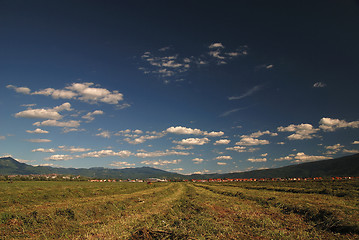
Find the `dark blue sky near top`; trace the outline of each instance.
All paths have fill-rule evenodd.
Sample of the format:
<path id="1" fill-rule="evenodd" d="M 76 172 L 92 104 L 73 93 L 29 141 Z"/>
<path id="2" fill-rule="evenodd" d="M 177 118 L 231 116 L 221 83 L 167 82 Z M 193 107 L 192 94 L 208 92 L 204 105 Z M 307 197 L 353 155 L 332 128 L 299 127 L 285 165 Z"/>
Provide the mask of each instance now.
<path id="1" fill-rule="evenodd" d="M 359 69 L 359 1 L 143 1 L 0 1 L 0 106 L 2 110 L 0 136 L 0 154 L 13 156 L 35 165 L 40 164 L 81 167 L 101 166 L 106 167 L 128 167 L 148 165 L 184 173 L 244 171 L 248 169 L 273 167 L 345 155 L 358 151 L 358 121 L 357 98 Z M 108 104 L 100 100 L 81 100 L 80 92 L 73 92 L 73 97 L 59 98 L 34 93 L 47 88 L 68 90 L 73 83 L 93 83 L 92 87 L 123 93 L 123 100 L 116 104 Z M 61 113 L 60 121 L 78 121 L 80 125 L 68 132 L 64 127 L 32 125 L 46 119 L 42 114 L 31 117 L 19 114 L 27 109 L 51 109 L 69 101 L 73 110 Z M 189 155 L 173 154 L 143 158 L 138 152 L 167 152 L 176 147 L 181 140 L 190 138 L 201 139 L 208 137 L 208 142 L 201 145 L 183 144 L 194 149 L 182 150 Z M 148 131 L 162 132 L 161 136 L 135 144 L 114 133 L 125 129 Z M 64 151 L 59 146 L 83 148 L 89 153 L 111 148 L 113 152 L 128 150 L 131 154 L 121 157 L 112 153 L 98 157 L 80 155 L 74 151 Z M 268 144 L 242 145 L 241 139 L 255 132 L 267 130 L 273 133 L 252 137 L 258 140 L 268 140 Z M 81 116 L 95 110 L 104 111 L 87 122 Z M 184 128 L 202 130 L 201 134 L 183 134 Z M 25 131 L 37 128 L 50 132 L 41 134 L 30 134 Z M 27 139 L 44 138 L 52 142 L 32 143 Z M 204 131 L 224 132 L 222 136 L 210 137 Z M 228 139 L 230 143 L 213 145 L 219 139 Z M 227 149 L 235 146 L 245 147 L 242 152 Z M 329 130 L 319 121 L 328 118 Z M 176 133 L 169 133 L 169 127 L 180 127 Z M 110 132 L 108 137 L 95 136 L 104 131 Z M 158 71 L 173 71 L 171 76 L 165 76 Z M 32 92 L 24 93 L 18 87 L 27 87 Z M 296 130 L 284 129 L 292 124 Z M 32 151 L 40 148 L 54 151 Z M 162 61 L 160 68 L 155 61 Z M 299 127 L 308 128 L 300 132 Z M 290 134 L 298 134 L 289 139 Z"/>

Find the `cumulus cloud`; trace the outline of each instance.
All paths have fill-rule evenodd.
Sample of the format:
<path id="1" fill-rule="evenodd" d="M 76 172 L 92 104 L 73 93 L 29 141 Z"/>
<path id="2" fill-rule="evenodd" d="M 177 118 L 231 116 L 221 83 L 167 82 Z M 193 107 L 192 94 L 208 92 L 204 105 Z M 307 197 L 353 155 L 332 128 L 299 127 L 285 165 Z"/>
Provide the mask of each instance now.
<path id="1" fill-rule="evenodd" d="M 195 158 L 191 160 L 196 164 L 199 164 L 203 162 L 205 160 L 201 158 Z"/>
<path id="2" fill-rule="evenodd" d="M 359 141 L 355 141 L 351 144 L 359 144 Z"/>
<path id="3" fill-rule="evenodd" d="M 356 121 L 348 122 L 344 120 L 335 119 L 327 118 L 322 118 L 319 123 L 320 123 L 319 129 L 320 128 L 325 131 L 331 132 L 336 130 L 340 128 L 359 128 L 359 121 Z"/>
<path id="4" fill-rule="evenodd" d="M 158 157 L 174 155 L 180 155 L 185 156 L 191 154 L 187 152 L 182 152 L 170 150 L 166 150 L 164 151 L 146 152 L 140 152 L 135 154 L 135 156 L 142 158 L 147 158 Z"/>
<path id="5" fill-rule="evenodd" d="M 67 102 L 59 106 L 55 107 L 51 109 L 28 109 L 15 114 L 15 117 L 30 118 L 37 119 L 35 118 L 44 119 L 49 119 L 58 120 L 62 118 L 62 115 L 59 114 L 60 111 L 65 111 L 63 110 L 71 111 L 71 104 Z"/>
<path id="6" fill-rule="evenodd" d="M 223 162 L 217 162 L 217 165 L 227 165 L 227 163 Z"/>
<path id="7" fill-rule="evenodd" d="M 54 161 L 63 161 L 72 160 L 73 158 L 73 156 L 69 155 L 53 155 L 47 158 L 45 158 L 45 160 Z"/>
<path id="8" fill-rule="evenodd" d="M 242 135 L 241 138 L 249 137 L 252 138 L 256 138 L 260 137 L 264 135 L 276 136 L 278 135 L 277 133 L 273 133 L 268 130 L 266 131 L 258 131 L 253 133 L 249 135 Z"/>
<path id="9" fill-rule="evenodd" d="M 58 147 L 61 151 L 72 152 L 72 153 L 77 152 L 84 152 L 91 151 L 91 148 L 76 147 L 72 146 L 68 147 L 64 146 L 58 146 Z"/>
<path id="10" fill-rule="evenodd" d="M 265 145 L 269 144 L 269 141 L 267 140 L 262 140 L 250 137 L 243 137 L 240 141 L 235 144 L 238 145 L 248 146 L 261 145 Z"/>
<path id="11" fill-rule="evenodd" d="M 219 156 L 215 158 L 218 160 L 230 160 L 233 158 L 230 156 Z"/>
<path id="12" fill-rule="evenodd" d="M 99 158 L 113 156 L 117 156 L 123 158 L 129 157 L 129 156 L 133 155 L 130 151 L 126 150 L 121 150 L 123 151 L 116 152 L 112 150 L 110 150 L 106 149 L 108 150 L 103 150 L 90 152 L 75 156 L 78 158 L 84 158 L 88 157 L 95 158 Z"/>
<path id="13" fill-rule="evenodd" d="M 105 138 L 110 138 L 111 137 L 111 133 L 109 131 L 105 130 L 101 132 L 95 135 L 98 136 Z"/>
<path id="14" fill-rule="evenodd" d="M 87 113 L 87 114 L 81 117 L 88 120 L 88 122 L 94 121 L 92 120 L 96 119 L 94 117 L 94 115 L 101 115 L 105 113 L 101 110 L 95 110 L 95 111 Z"/>
<path id="15" fill-rule="evenodd" d="M 39 128 L 38 128 L 34 130 L 26 130 L 26 132 L 33 134 L 45 134 L 49 133 L 49 131 L 43 130 Z"/>
<path id="16" fill-rule="evenodd" d="M 61 127 L 76 128 L 80 126 L 80 122 L 82 121 L 73 120 L 67 121 L 47 120 L 40 122 L 36 122 L 32 125 L 39 126 L 52 126 Z"/>
<path id="17" fill-rule="evenodd" d="M 306 155 L 306 154 L 302 152 L 298 152 L 294 157 L 294 162 L 298 163 L 314 161 L 329 159 L 329 157 L 325 156 L 314 156 Z"/>
<path id="18" fill-rule="evenodd" d="M 147 165 L 162 166 L 170 164 L 177 164 L 181 162 L 181 160 L 152 160 L 154 161 L 147 160 L 143 160 L 145 161 L 141 161 L 141 163 Z"/>
<path id="19" fill-rule="evenodd" d="M 219 139 L 221 140 L 217 140 L 214 144 L 215 145 L 225 145 L 230 143 L 232 141 L 228 139 Z"/>
<path id="20" fill-rule="evenodd" d="M 123 100 L 123 94 L 116 90 L 112 91 L 107 89 L 94 86 L 94 83 L 88 82 L 82 83 L 73 83 L 63 89 L 59 89 L 49 88 L 39 90 L 31 93 L 31 89 L 24 87 L 16 87 L 12 85 L 9 85 L 6 87 L 14 89 L 17 92 L 26 94 L 39 95 L 50 96 L 55 99 L 75 99 L 86 102 L 91 103 L 96 103 L 101 102 L 109 104 L 119 104 L 119 102 Z"/>
<path id="21" fill-rule="evenodd" d="M 110 164 L 108 165 L 115 167 L 121 168 L 128 167 L 132 167 L 136 165 L 137 164 L 131 163 L 129 163 L 125 161 L 121 161 L 119 162 L 113 162 Z"/>
<path id="22" fill-rule="evenodd" d="M 203 131 L 199 129 L 195 129 L 179 126 L 175 126 L 177 127 L 171 127 L 167 129 L 166 128 L 166 132 L 175 134 L 200 135 L 204 135 L 210 137 L 216 137 L 224 135 L 224 132 L 220 131 L 219 132 L 211 131 L 212 132 Z"/>
<path id="23" fill-rule="evenodd" d="M 51 142 L 51 140 L 47 139 L 28 139 L 25 141 L 36 143 L 40 143 Z"/>
<path id="24" fill-rule="evenodd" d="M 286 156 L 284 157 L 277 158 L 273 161 L 284 161 L 291 160 L 294 158 L 291 156 Z"/>
<path id="25" fill-rule="evenodd" d="M 336 144 L 331 146 L 326 146 L 325 149 L 330 150 L 325 153 L 327 154 L 335 154 L 341 150 L 344 146 L 340 144 Z"/>
<path id="26" fill-rule="evenodd" d="M 182 145 L 203 145 L 209 142 L 210 140 L 207 138 L 186 138 L 188 139 L 183 139 L 180 141 L 173 141 L 174 143 Z"/>
<path id="27" fill-rule="evenodd" d="M 259 149 L 257 148 L 249 148 L 242 146 L 235 146 L 233 147 L 227 147 L 226 150 L 229 150 L 239 152 L 253 152 Z"/>
<path id="28" fill-rule="evenodd" d="M 56 150 L 51 148 L 49 149 L 39 148 L 37 149 L 33 149 L 32 152 L 39 152 L 54 153 L 55 151 Z"/>
<path id="29" fill-rule="evenodd" d="M 343 149 L 343 152 L 346 153 L 355 154 L 359 153 L 359 150 L 352 149 L 352 150 L 347 149 Z"/>
<path id="30" fill-rule="evenodd" d="M 265 162 L 268 160 L 265 158 L 249 158 L 248 161 L 253 162 Z"/>
<path id="31" fill-rule="evenodd" d="M 28 94 L 30 94 L 31 91 L 32 90 L 26 87 L 17 87 L 13 85 L 7 85 L 6 87 L 10 89 L 14 89 L 17 93 Z"/>
<path id="32" fill-rule="evenodd" d="M 316 136 L 313 134 L 319 131 L 319 129 L 315 129 L 311 124 L 304 124 L 296 125 L 292 124 L 286 127 L 279 127 L 276 129 L 280 132 L 295 132 L 295 133 L 287 137 L 290 140 L 298 140 L 311 139 Z"/>
<path id="33" fill-rule="evenodd" d="M 234 96 L 228 97 L 228 100 L 239 100 L 250 96 L 257 92 L 263 88 L 263 85 L 257 85 L 252 88 L 248 90 L 242 94 L 238 96 Z"/>

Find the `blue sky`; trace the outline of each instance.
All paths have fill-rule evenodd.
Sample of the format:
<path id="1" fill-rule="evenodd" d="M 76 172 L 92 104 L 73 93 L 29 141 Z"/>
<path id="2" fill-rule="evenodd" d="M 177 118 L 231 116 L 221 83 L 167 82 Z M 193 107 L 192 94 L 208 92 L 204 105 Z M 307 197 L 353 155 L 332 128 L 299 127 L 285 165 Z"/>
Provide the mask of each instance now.
<path id="1" fill-rule="evenodd" d="M 28 164 L 80 168 L 96 167 L 117 168 L 149 166 L 184 174 L 243 171 L 277 167 L 359 153 L 358 77 L 359 73 L 359 4 L 355 1 L 221 1 L 14 1 L 0 2 L 0 110 L 0 155 L 13 157 Z"/>

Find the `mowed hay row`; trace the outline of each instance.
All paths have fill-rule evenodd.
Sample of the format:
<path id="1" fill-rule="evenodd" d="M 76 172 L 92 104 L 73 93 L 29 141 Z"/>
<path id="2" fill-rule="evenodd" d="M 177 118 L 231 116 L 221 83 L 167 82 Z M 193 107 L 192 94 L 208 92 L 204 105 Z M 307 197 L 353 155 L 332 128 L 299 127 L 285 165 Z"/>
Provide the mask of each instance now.
<path id="1" fill-rule="evenodd" d="M 357 239 L 359 231 L 358 220 L 359 212 L 358 205 L 358 199 L 350 199 L 325 195 L 325 196 L 318 194 L 299 194 L 284 192 L 275 192 L 262 189 L 261 190 L 245 189 L 233 186 L 204 184 L 196 184 L 196 186 L 201 187 L 205 189 L 224 196 L 230 196 L 245 200 L 249 200 L 265 208 L 277 208 L 284 214 L 295 214 L 302 217 L 304 221 L 313 225 L 318 229 L 323 230 L 344 236 L 349 237 L 349 239 Z"/>
<path id="2" fill-rule="evenodd" d="M 174 185 L 164 184 L 154 184 L 147 188 L 141 191 L 129 194 L 119 194 L 81 198 L 75 198 L 70 200 L 53 202 L 47 204 L 34 206 L 31 211 L 23 212 L 25 211 L 2 212 L 0 222 L 0 239 L 6 239 L 29 238 L 36 239 L 86 239 L 89 232 L 92 232 L 99 228 L 101 229 L 105 226 L 113 223 L 113 219 L 125 219 L 129 215 L 137 213 L 151 208 L 151 204 L 159 201 L 159 199 L 170 195 L 177 191 Z"/>

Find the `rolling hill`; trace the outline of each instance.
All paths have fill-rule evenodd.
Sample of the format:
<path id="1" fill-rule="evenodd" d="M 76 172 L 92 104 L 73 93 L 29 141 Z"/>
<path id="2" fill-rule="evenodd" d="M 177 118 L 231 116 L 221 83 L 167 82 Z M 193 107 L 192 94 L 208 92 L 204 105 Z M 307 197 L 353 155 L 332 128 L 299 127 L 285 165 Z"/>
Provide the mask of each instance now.
<path id="1" fill-rule="evenodd" d="M 18 175 L 41 174 L 53 174 L 51 173 L 62 174 L 79 175 L 87 177 L 102 178 L 135 179 L 135 178 L 142 179 L 153 177 L 157 178 L 178 179 L 198 179 L 221 178 L 282 178 L 305 177 L 320 177 L 343 176 L 359 176 L 359 154 L 358 154 L 332 159 L 305 163 L 270 169 L 249 171 L 247 172 L 216 174 L 201 174 L 183 175 L 149 167 L 130 168 L 122 169 L 96 168 L 78 168 L 57 168 L 41 166 L 33 166 L 23 163 L 21 163 L 10 157 L 6 157 L 0 158 L 0 175 Z"/>

